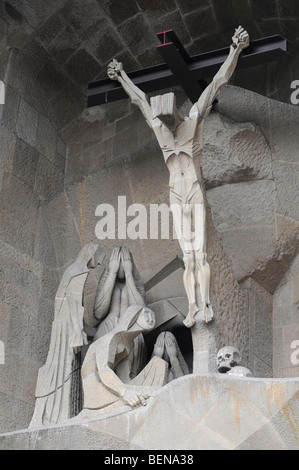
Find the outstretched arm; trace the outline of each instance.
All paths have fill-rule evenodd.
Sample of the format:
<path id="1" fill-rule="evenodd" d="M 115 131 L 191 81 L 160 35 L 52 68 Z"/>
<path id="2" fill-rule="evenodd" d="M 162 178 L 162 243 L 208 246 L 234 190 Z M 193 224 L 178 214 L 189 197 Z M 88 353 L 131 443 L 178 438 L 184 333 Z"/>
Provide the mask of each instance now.
<path id="1" fill-rule="evenodd" d="M 205 118 L 209 113 L 212 107 L 213 103 L 223 86 L 226 85 L 234 72 L 238 61 L 239 56 L 243 49 L 249 46 L 249 35 L 240 25 L 232 38 L 233 42 L 230 48 L 229 55 L 209 85 L 201 95 L 197 103 L 191 108 L 190 115 L 195 112 L 198 113 L 201 118 Z"/>
<path id="2" fill-rule="evenodd" d="M 115 59 L 109 63 L 107 72 L 110 79 L 119 81 L 123 88 L 130 98 L 133 104 L 138 105 L 146 120 L 149 126 L 152 127 L 151 123 L 152 115 L 151 109 L 146 97 L 145 93 L 136 86 L 131 80 L 123 69 L 123 64 Z"/>

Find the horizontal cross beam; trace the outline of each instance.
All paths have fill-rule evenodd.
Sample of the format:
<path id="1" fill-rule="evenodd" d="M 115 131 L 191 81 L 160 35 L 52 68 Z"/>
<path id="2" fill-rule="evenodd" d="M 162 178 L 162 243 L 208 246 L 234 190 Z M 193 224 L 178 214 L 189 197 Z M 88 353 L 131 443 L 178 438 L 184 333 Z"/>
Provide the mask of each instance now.
<path id="1" fill-rule="evenodd" d="M 200 95 L 207 84 L 205 82 L 201 84 L 192 73 L 188 69 L 188 65 L 190 62 L 190 57 L 173 30 L 169 30 L 157 34 L 158 38 L 163 43 L 157 47 L 157 48 L 173 75 L 184 90 L 189 99 L 194 103 L 197 101 Z"/>
<path id="2" fill-rule="evenodd" d="M 229 54 L 229 47 L 200 54 L 190 57 L 180 43 L 173 30 L 161 33 L 157 35 L 163 41 L 161 45 L 157 47 L 163 55 L 166 63 L 128 73 L 129 79 L 145 93 L 153 92 L 174 86 L 181 85 L 192 102 L 198 99 L 202 90 L 206 85 L 204 80 L 214 76 Z M 289 41 L 278 35 L 252 41 L 247 49 L 242 52 L 238 64 L 239 69 L 248 68 L 269 62 L 281 60 L 288 55 L 287 48 Z M 127 98 L 126 93 L 118 82 L 105 78 L 88 84 L 87 99 L 87 106 L 91 107 Z"/>

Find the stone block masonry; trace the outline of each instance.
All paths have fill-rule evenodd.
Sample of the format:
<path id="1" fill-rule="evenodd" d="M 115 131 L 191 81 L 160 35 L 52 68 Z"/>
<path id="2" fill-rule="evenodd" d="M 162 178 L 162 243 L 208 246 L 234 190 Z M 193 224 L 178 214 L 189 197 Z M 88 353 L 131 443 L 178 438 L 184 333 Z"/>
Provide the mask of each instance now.
<path id="1" fill-rule="evenodd" d="M 1 141 L 0 160 L 0 224 L 1 298 L 0 339 L 5 348 L 5 362 L 0 367 L 0 428 L 14 429 L 27 425 L 33 410 L 36 379 L 38 369 L 44 361 L 46 352 L 44 348 L 49 340 L 49 333 L 53 312 L 47 316 L 44 295 L 44 270 L 46 266 L 38 258 L 36 248 L 36 238 L 40 225 L 38 221 L 40 207 L 43 202 L 63 189 L 63 180 L 66 149 L 57 126 L 57 121 L 45 94 L 39 85 L 28 78 L 32 71 L 22 68 L 22 88 L 15 71 L 18 67 L 19 57 L 12 51 L 6 70 L 2 76 L 5 86 L 5 103 L 0 105 L 0 137 Z"/>

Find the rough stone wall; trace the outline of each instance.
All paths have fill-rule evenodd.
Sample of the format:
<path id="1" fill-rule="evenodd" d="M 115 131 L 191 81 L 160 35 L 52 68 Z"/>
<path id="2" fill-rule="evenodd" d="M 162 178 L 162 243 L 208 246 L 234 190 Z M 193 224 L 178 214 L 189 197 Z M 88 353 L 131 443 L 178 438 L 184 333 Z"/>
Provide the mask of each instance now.
<path id="1" fill-rule="evenodd" d="M 36 80 L 30 62 L 21 64 L 17 51 L 13 50 L 7 55 L 5 63 L 1 56 L 1 73 L 0 78 L 5 84 L 6 93 L 4 105 L 0 105 L 0 189 L 0 310 L 0 340 L 5 344 L 5 363 L 0 370 L 0 429 L 16 429 L 27 425 L 33 410 L 37 370 L 45 361 L 45 351 L 41 345 L 48 342 L 50 333 L 51 317 L 45 307 L 46 301 L 44 294 L 45 286 L 48 281 L 44 271 L 43 262 L 38 253 L 39 247 L 36 237 L 40 208 L 41 204 L 62 190 L 65 162 L 66 147 L 58 130 L 56 117 L 43 91 Z"/>
<path id="2" fill-rule="evenodd" d="M 243 123 L 245 129 L 228 140 L 229 146 L 228 152 L 235 161 L 237 178 L 230 181 L 223 179 L 218 187 L 207 192 L 216 230 L 221 233 L 225 252 L 231 260 L 236 279 L 240 281 L 251 277 L 269 292 L 273 294 L 298 252 L 299 222 L 299 199 L 298 188 L 299 174 L 298 141 L 299 109 L 298 107 L 277 102 L 239 88 L 228 86 L 223 89 L 217 108 L 221 114 L 239 123 Z M 224 121 L 222 126 L 230 128 L 230 124 Z M 253 127 L 250 131 L 246 123 L 252 123 Z M 223 151 L 218 144 L 218 153 Z"/>
<path id="3" fill-rule="evenodd" d="M 298 107 L 285 105 L 244 90 L 229 86 L 223 89 L 217 108 L 221 114 L 222 132 L 218 132 L 218 141 L 213 143 L 213 136 L 207 132 L 205 151 L 209 153 L 209 158 L 204 160 L 204 174 L 209 177 L 207 183 L 208 189 L 207 194 L 216 230 L 221 235 L 225 253 L 231 261 L 235 277 L 244 288 L 248 295 L 249 307 L 249 341 L 250 368 L 258 377 L 280 376 L 285 377 L 298 375 L 298 368 L 290 363 L 290 343 L 299 337 L 297 328 L 298 322 L 296 293 L 298 288 L 292 279 L 298 276 L 294 272 L 299 246 L 299 211 L 298 187 L 299 179 L 298 136 L 299 112 Z M 228 137 L 234 127 L 234 122 L 238 122 L 239 131 Z M 225 129 L 225 142 L 221 137 Z M 225 116 L 234 121 L 225 121 Z M 289 292 L 290 296 L 283 294 Z"/>
<path id="4" fill-rule="evenodd" d="M 244 295 L 247 295 L 249 328 L 249 342 L 247 345 L 247 351 L 249 356 L 248 367 L 252 372 L 254 377 L 264 377 L 268 378 L 273 376 L 273 296 L 260 284 L 250 278 L 241 284 Z"/>
<path id="5" fill-rule="evenodd" d="M 274 346 L 273 350 L 274 372 L 275 377 L 299 377 L 299 256 L 297 256 L 282 280 L 273 297 L 273 324 Z"/>

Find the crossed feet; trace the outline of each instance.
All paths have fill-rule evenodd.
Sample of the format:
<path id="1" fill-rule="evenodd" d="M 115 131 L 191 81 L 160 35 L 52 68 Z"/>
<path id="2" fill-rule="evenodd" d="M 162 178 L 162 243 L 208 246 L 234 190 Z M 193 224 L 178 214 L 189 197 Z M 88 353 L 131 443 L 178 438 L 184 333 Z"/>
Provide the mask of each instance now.
<path id="1" fill-rule="evenodd" d="M 204 305 L 202 310 L 200 311 L 199 307 L 195 304 L 190 306 L 188 314 L 183 322 L 186 327 L 190 328 L 195 324 L 195 320 L 194 318 L 197 313 L 200 312 L 201 314 L 201 321 L 208 323 L 212 321 L 214 316 L 212 306 L 209 302 L 209 304 Z"/>

